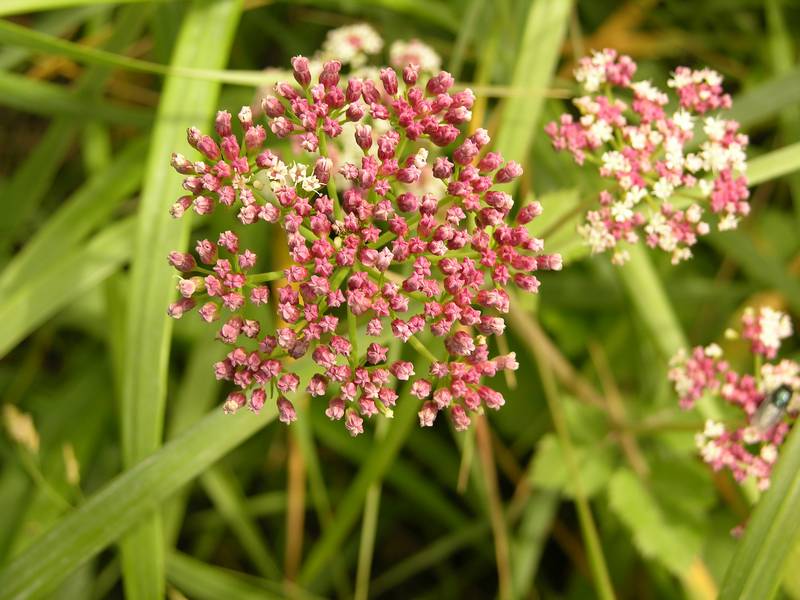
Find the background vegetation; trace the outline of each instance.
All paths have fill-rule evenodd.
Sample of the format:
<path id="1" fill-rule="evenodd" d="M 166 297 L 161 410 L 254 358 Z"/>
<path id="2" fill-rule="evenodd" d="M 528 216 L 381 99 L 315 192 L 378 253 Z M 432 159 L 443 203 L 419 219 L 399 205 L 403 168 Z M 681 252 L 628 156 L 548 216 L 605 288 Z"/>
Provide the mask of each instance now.
<path id="1" fill-rule="evenodd" d="M 685 2 L 586 0 L 306 0 L 295 2 L 248 0 L 113 3 L 84 0 L 2 0 L 0 15 L 0 399 L 34 418 L 39 448 L 0 437 L 0 598 L 262 598 L 266 597 L 411 598 L 715 598 L 765 598 L 776 592 L 800 599 L 800 556 L 800 436 L 789 438 L 770 492 L 763 497 L 742 541 L 731 538 L 730 529 L 748 519 L 755 498 L 724 474 L 712 475 L 696 456 L 692 437 L 704 421 L 700 413 L 680 413 L 665 375 L 668 358 L 681 346 L 718 340 L 746 305 L 766 302 L 800 314 L 800 97 L 800 68 L 796 67 L 800 6 L 795 2 L 740 0 Z M 468 434 L 455 434 L 441 418 L 434 430 L 418 430 L 414 404 L 401 405 L 394 418 L 355 440 L 325 418 L 317 402 L 300 405 L 300 420 L 287 429 L 268 414 L 225 417 L 209 365 L 224 350 L 191 318 L 172 326 L 164 314 L 175 285 L 164 255 L 187 241 L 189 232 L 166 213 L 181 181 L 167 165 L 170 151 L 186 151 L 185 127 L 208 124 L 218 106 L 234 111 L 250 102 L 267 66 L 283 67 L 294 54 L 313 54 L 330 28 L 361 21 L 372 23 L 388 41 L 418 37 L 434 47 L 457 77 L 479 92 L 475 118 L 489 128 L 501 152 L 527 167 L 518 195 L 534 194 L 546 206 L 540 233 L 569 260 L 565 271 L 543 277 L 542 296 L 512 313 L 508 342 L 523 367 L 504 383 L 507 405 Z M 662 83 L 677 64 L 717 68 L 735 96 L 733 112 L 751 138 L 752 215 L 738 231 L 705 237 L 689 262 L 673 268 L 665 257 L 638 250 L 625 268 L 611 267 L 607 257 L 589 258 L 573 230 L 583 201 L 592 199 L 598 183 L 549 147 L 542 125 L 564 110 L 574 55 L 607 45 L 635 57 L 644 75 Z M 268 238 L 250 246 L 269 253 Z"/>

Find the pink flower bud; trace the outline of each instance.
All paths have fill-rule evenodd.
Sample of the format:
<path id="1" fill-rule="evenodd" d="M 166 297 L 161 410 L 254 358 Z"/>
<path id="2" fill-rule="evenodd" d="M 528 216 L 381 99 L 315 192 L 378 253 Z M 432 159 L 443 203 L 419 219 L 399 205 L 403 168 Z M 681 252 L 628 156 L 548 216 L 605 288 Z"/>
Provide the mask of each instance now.
<path id="1" fill-rule="evenodd" d="M 298 55 L 292 58 L 291 61 L 294 77 L 298 84 L 305 88 L 309 86 L 311 79 L 311 74 L 309 68 L 309 62 L 307 58 Z"/>
<path id="2" fill-rule="evenodd" d="M 181 272 L 189 272 L 195 269 L 197 265 L 195 260 L 191 254 L 174 251 L 168 255 L 168 260 L 169 264 Z"/>
<path id="3" fill-rule="evenodd" d="M 278 416 L 280 421 L 288 425 L 297 419 L 295 408 L 291 402 L 283 396 L 279 396 L 277 400 Z"/>

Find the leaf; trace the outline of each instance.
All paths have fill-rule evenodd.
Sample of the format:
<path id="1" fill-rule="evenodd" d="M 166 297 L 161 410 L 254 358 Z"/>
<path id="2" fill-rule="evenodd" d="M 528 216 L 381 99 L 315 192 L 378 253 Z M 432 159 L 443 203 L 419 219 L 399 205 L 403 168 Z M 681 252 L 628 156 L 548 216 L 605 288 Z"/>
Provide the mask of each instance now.
<path id="1" fill-rule="evenodd" d="M 170 77 L 165 82 L 152 135 L 145 175 L 145 183 L 138 212 L 134 255 L 132 261 L 125 354 L 122 386 L 121 423 L 123 465 L 130 467 L 156 450 L 161 445 L 170 339 L 172 324 L 164 311 L 174 293 L 174 276 L 165 259 L 170 250 L 185 247 L 188 235 L 188 219 L 177 223 L 167 212 L 168 199 L 179 190 L 179 177 L 171 173 L 167 157 L 181 145 L 185 146 L 185 129 L 199 119 L 201 125 L 209 120 L 214 110 L 220 84 Z M 241 0 L 196 0 L 188 10 L 180 31 L 172 59 L 172 65 L 184 67 L 220 67 L 226 64 L 242 5 Z M 164 594 L 164 543 L 160 511 L 128 533 L 122 544 L 122 566 L 126 595 L 130 600 L 161 598 Z M 214 43 L 200 43 L 211 39 Z"/>
<path id="2" fill-rule="evenodd" d="M 749 185 L 753 186 L 772 179 L 778 178 L 796 171 L 800 170 L 800 141 L 760 156 L 753 159 L 748 162 L 747 172 Z"/>
<path id="3" fill-rule="evenodd" d="M 277 414 L 271 403 L 259 416 L 243 412 L 232 417 L 216 410 L 179 437 L 117 477 L 90 498 L 78 509 L 63 518 L 0 571 L 0 600 L 19 599 L 45 595 L 56 588 L 70 573 L 114 542 L 139 521 L 160 509 L 162 502 L 233 449 L 273 420 Z"/>
<path id="4" fill-rule="evenodd" d="M 745 532 L 728 567 L 718 599 L 725 600 L 757 598 L 767 599 L 774 596 L 781 581 L 781 577 L 795 546 L 800 540 L 800 462 L 800 428 L 795 427 L 780 451 L 780 457 L 772 474 L 770 488 L 761 498 L 746 527 Z"/>
<path id="5" fill-rule="evenodd" d="M 530 473 L 531 482 L 536 486 L 551 490 L 562 492 L 571 498 L 575 497 L 574 483 L 569 476 L 562 448 L 555 434 L 546 434 L 539 442 Z M 589 498 L 601 491 L 607 484 L 614 470 L 616 459 L 613 447 L 609 445 L 601 446 L 598 441 L 598 446 L 582 446 L 577 443 L 574 444 L 574 454 L 584 495 Z"/>
<path id="6" fill-rule="evenodd" d="M 743 129 L 747 130 L 772 118 L 786 108 L 797 104 L 800 100 L 800 66 L 786 73 L 775 77 L 735 97 L 732 108 L 725 117 L 738 121 Z"/>
<path id="7" fill-rule="evenodd" d="M 4 356 L 18 343 L 50 317 L 68 304 L 76 300 L 115 271 L 130 258 L 134 222 L 126 220 L 111 226 L 91 239 L 87 244 L 51 262 L 46 269 L 29 274 L 28 278 L 11 290 L 3 294 L 0 300 L 0 321 L 4 324 L 0 330 L 0 357 Z"/>
<path id="8" fill-rule="evenodd" d="M 90 97 L 82 97 L 63 86 L 39 81 L 18 74 L 0 71 L 0 105 L 7 106 L 22 111 L 41 115 L 50 118 L 56 115 L 68 116 L 81 121 L 96 119 L 129 125 L 146 126 L 152 122 L 152 116 L 149 110 L 136 107 L 130 107 Z"/>
<path id="9" fill-rule="evenodd" d="M 165 0 L 5 0 L 0 7 L 0 16 L 7 16 L 31 12 L 51 10 L 61 8 L 75 6 L 130 3 L 144 3 L 154 1 L 167 1 Z"/>
<path id="10" fill-rule="evenodd" d="M 107 169 L 89 180 L 67 199 L 53 215 L 39 228 L 31 239 L 0 274 L 0 292 L 8 292 L 28 280 L 31 273 L 38 273 L 48 269 L 51 263 L 72 250 L 92 230 L 109 217 L 120 204 L 140 185 L 143 166 L 140 158 L 146 147 L 144 139 L 130 144 Z"/>
<path id="11" fill-rule="evenodd" d="M 372 483 L 382 477 L 389 468 L 414 424 L 419 403 L 412 399 L 406 387 L 397 403 L 397 407 L 387 433 L 381 444 L 375 448 L 364 463 L 354 481 L 337 504 L 339 508 L 331 525 L 312 548 L 301 570 L 299 580 L 302 585 L 310 585 L 340 550 L 341 545 L 358 519 L 368 491 Z M 428 361 L 420 357 L 415 364 L 415 371 L 424 372 L 428 369 Z"/>
<path id="12" fill-rule="evenodd" d="M 679 524 L 666 519 L 656 500 L 638 479 L 634 473 L 626 468 L 621 468 L 614 475 L 609 484 L 609 505 L 612 511 L 632 533 L 634 544 L 643 556 L 657 561 L 677 576 L 685 576 L 702 546 L 702 536 Z"/>
<path id="13" fill-rule="evenodd" d="M 204 563 L 180 552 L 172 552 L 167 558 L 167 576 L 170 582 L 194 599 L 201 600 L 218 600 L 222 598 L 234 598 L 238 600 L 261 600 L 268 598 L 284 597 L 285 588 L 283 583 L 270 581 Z M 300 600 L 309 600 L 319 598 L 291 585 L 291 597 Z"/>
<path id="14" fill-rule="evenodd" d="M 539 131 L 538 121 L 545 98 L 545 93 L 555 69 L 560 53 L 572 4 L 571 0 L 536 0 L 529 9 L 525 28 L 511 82 L 511 87 L 522 90 L 521 94 L 507 99 L 504 103 L 495 141 L 494 149 L 506 158 L 525 164 L 533 138 Z"/>

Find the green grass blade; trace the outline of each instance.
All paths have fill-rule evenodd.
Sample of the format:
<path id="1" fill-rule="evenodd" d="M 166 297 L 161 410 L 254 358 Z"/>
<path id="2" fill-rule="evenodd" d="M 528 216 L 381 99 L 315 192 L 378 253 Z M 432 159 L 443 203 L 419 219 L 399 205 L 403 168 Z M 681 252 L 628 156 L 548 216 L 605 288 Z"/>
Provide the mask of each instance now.
<path id="1" fill-rule="evenodd" d="M 33 273 L 20 285 L 0 299 L 0 321 L 4 324 L 0 330 L 0 357 L 4 356 L 20 341 L 60 309 L 80 297 L 115 271 L 130 258 L 134 222 L 127 220 L 115 224 L 96 236 L 84 246 L 52 262 L 46 270 Z"/>
<path id="2" fill-rule="evenodd" d="M 4 0 L 0 7 L 0 16 L 7 16 L 33 12 L 54 10 L 60 8 L 89 5 L 95 6 L 107 4 L 111 5 L 115 4 L 132 3 L 148 3 L 152 1 L 167 1 L 165 0 Z"/>
<path id="3" fill-rule="evenodd" d="M 19 599 L 45 595 L 78 567 L 114 542 L 139 521 L 160 508 L 162 502 L 233 449 L 273 420 L 276 416 L 274 407 L 268 406 L 258 417 L 246 411 L 233 417 L 216 410 L 177 439 L 167 444 L 157 452 L 120 475 L 89 499 L 78 509 L 66 516 L 0 571 L 0 600 Z"/>
<path id="4" fill-rule="evenodd" d="M 638 316 L 646 327 L 663 358 L 668 361 L 679 349 L 688 347 L 687 340 L 661 282 L 653 267 L 648 251 L 642 244 L 629 244 L 630 260 L 617 270 Z"/>
<path id="5" fill-rule="evenodd" d="M 310 585 L 341 549 L 341 545 L 358 519 L 366 497 L 372 483 L 380 479 L 391 465 L 397 453 L 413 427 L 417 417 L 418 403 L 413 400 L 406 389 L 399 400 L 387 434 L 380 446 L 376 448 L 363 465 L 350 487 L 337 504 L 339 507 L 332 525 L 312 548 L 302 568 L 299 580 L 302 585 Z M 425 372 L 429 366 L 426 359 L 420 359 L 414 368 L 419 372 Z"/>
<path id="6" fill-rule="evenodd" d="M 128 312 L 121 418 L 123 464 L 129 467 L 148 456 L 161 445 L 166 388 L 166 380 L 172 324 L 164 311 L 174 292 L 173 275 L 164 259 L 170 250 L 185 246 L 188 235 L 188 220 L 175 222 L 166 209 L 170 199 L 179 189 L 179 177 L 171 172 L 167 158 L 171 152 L 183 147 L 186 127 L 207 122 L 213 114 L 220 84 L 168 77 L 164 87 L 151 140 L 143 193 L 137 217 L 137 228 L 129 297 L 133 299 Z M 216 2 L 196 0 L 187 12 L 173 54 L 172 65 L 220 68 L 226 64 L 242 5 L 241 0 L 223 0 Z M 160 598 L 164 593 L 164 546 L 160 512 L 154 512 L 152 517 L 134 528 L 122 542 L 122 565 L 126 594 L 130 600 Z"/>
<path id="7" fill-rule="evenodd" d="M 170 582 L 193 599 L 200 600 L 218 600 L 222 598 L 234 598 L 238 600 L 262 600 L 266 598 L 280 598 L 285 597 L 286 592 L 283 584 L 269 581 L 226 569 L 215 567 L 197 560 L 183 553 L 173 552 L 167 557 L 167 575 Z M 290 597 L 299 600 L 312 600 L 320 598 L 291 585 Z"/>
<path id="8" fill-rule="evenodd" d="M 525 164 L 533 138 L 539 131 L 538 123 L 547 88 L 556 66 L 564 38 L 572 4 L 571 0 L 537 0 L 530 8 L 511 83 L 511 87 L 528 90 L 526 94 L 510 98 L 504 103 L 494 147 L 507 159 L 512 159 Z"/>
<path id="9" fill-rule="evenodd" d="M 72 147 L 78 127 L 74 120 L 58 119 L 51 123 L 35 148 L 15 172 L 0 197 L 0 208 L 4 216 L 0 226 L 0 248 L 6 251 L 20 234 L 19 230 L 20 224 L 24 223 L 37 208 L 50 187 L 68 152 Z"/>
<path id="10" fill-rule="evenodd" d="M 61 206 L 37 231 L 31 239 L 0 274 L 0 292 L 9 292 L 13 288 L 24 284 L 31 274 L 44 271 L 55 261 L 70 251 L 95 228 L 106 220 L 122 202 L 140 185 L 143 169 L 141 157 L 146 148 L 145 139 L 130 144 L 105 171 L 91 178 L 65 201 Z"/>
<path id="11" fill-rule="evenodd" d="M 726 118 L 730 118 L 738 121 L 744 131 L 769 120 L 785 108 L 795 105 L 800 101 L 800 66 L 786 73 L 773 78 L 737 96 L 734 100 L 733 105 Z"/>
<path id="12" fill-rule="evenodd" d="M 231 474 L 217 466 L 208 470 L 202 475 L 200 480 L 203 487 L 213 502 L 217 510 L 236 536 L 245 552 L 262 576 L 277 580 L 281 579 L 281 574 L 273 554 L 266 544 L 254 520 L 249 516 L 245 507 L 246 499 L 239 483 Z"/>
<path id="13" fill-rule="evenodd" d="M 747 173 L 750 187 L 791 173 L 800 170 L 800 141 L 753 159 L 749 161 Z"/>
<path id="14" fill-rule="evenodd" d="M 554 517 L 559 506 L 559 497 L 557 493 L 541 490 L 537 490 L 527 503 L 519 526 L 517 535 L 512 545 L 512 586 L 514 597 L 519 598 L 529 597 L 533 582 Z"/>
<path id="15" fill-rule="evenodd" d="M 775 595 L 793 548 L 800 537 L 800 519 L 796 518 L 800 510 L 800 429 L 795 428 L 781 450 L 781 454 L 772 476 L 770 488 L 760 500 L 746 527 L 746 531 L 728 567 L 720 592 L 719 600 L 731 600 L 755 598 L 768 599 Z"/>
<path id="16" fill-rule="evenodd" d="M 766 256 L 760 252 L 750 236 L 741 231 L 728 231 L 724 232 L 713 232 L 707 238 L 713 247 L 719 251 L 723 256 L 739 265 L 746 274 L 754 281 L 758 281 L 779 291 L 785 296 L 787 302 L 796 312 L 800 312 L 800 281 L 794 276 L 778 260 Z"/>
<path id="17" fill-rule="evenodd" d="M 261 86 L 275 81 L 274 75 L 263 71 L 243 71 L 186 67 L 179 65 L 166 65 L 128 57 L 120 54 L 86 46 L 65 40 L 18 25 L 4 20 L 0 20 L 0 41 L 6 44 L 20 46 L 33 50 L 70 58 L 86 63 L 147 73 L 163 76 L 174 76 L 247 86 L 248 87 Z"/>
<path id="18" fill-rule="evenodd" d="M 136 126 L 147 126 L 152 122 L 152 116 L 149 110 L 136 107 L 128 107 L 98 99 L 82 97 L 63 86 L 34 80 L 21 75 L 0 71 L 0 105 L 5 106 L 51 118 L 55 115 L 68 116 L 81 121 L 94 119 Z"/>

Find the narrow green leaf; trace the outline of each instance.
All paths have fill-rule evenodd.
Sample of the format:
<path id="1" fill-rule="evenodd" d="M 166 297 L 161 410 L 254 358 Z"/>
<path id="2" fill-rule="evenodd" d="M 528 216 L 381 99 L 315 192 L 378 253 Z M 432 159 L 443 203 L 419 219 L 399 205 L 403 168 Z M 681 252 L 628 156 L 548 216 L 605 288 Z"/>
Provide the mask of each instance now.
<path id="1" fill-rule="evenodd" d="M 238 481 L 227 471 L 220 466 L 215 466 L 203 473 L 200 480 L 203 487 L 213 502 L 217 510 L 232 530 L 250 559 L 262 575 L 278 581 L 281 577 L 280 571 L 271 551 L 264 540 L 255 522 L 245 509 L 245 496 Z"/>
<path id="2" fill-rule="evenodd" d="M 619 276 L 626 288 L 629 297 L 639 317 L 645 325 L 663 358 L 668 361 L 679 349 L 688 347 L 686 338 L 660 280 L 654 269 L 647 249 L 641 244 L 632 244 L 628 247 L 630 254 L 630 260 L 618 270 Z"/>
<path id="3" fill-rule="evenodd" d="M 286 587 L 281 583 L 266 580 L 204 563 L 180 552 L 173 552 L 167 558 L 167 574 L 169 581 L 192 598 L 198 600 L 218 600 L 222 598 L 234 598 L 238 600 L 262 600 L 266 598 L 281 598 L 286 596 Z M 320 598 L 290 585 L 290 597 L 299 600 L 309 600 Z"/>
<path id="4" fill-rule="evenodd" d="M 29 280 L 31 274 L 47 270 L 52 263 L 69 252 L 95 228 L 106 220 L 114 211 L 140 184 L 143 170 L 142 155 L 147 146 L 144 139 L 131 143 L 106 170 L 91 178 L 65 201 L 58 210 L 39 228 L 31 239 L 0 274 L 0 292 L 7 292 Z"/>
<path id="5" fill-rule="evenodd" d="M 720 600 L 759 598 L 766 600 L 774 596 L 781 581 L 781 577 L 794 547 L 800 538 L 800 465 L 800 428 L 795 427 L 782 448 L 779 460 L 772 475 L 770 488 L 761 498 L 746 527 L 745 532 L 729 565 L 720 592 Z"/>
<path id="6" fill-rule="evenodd" d="M 382 477 L 391 464 L 411 430 L 417 417 L 418 403 L 414 401 L 406 389 L 402 394 L 385 438 L 364 463 L 355 479 L 343 497 L 338 503 L 339 508 L 332 525 L 312 548 L 301 570 L 299 581 L 305 585 L 310 585 L 321 573 L 326 566 L 340 550 L 343 542 L 358 519 L 369 489 L 372 483 Z M 424 373 L 428 367 L 426 359 L 419 359 L 414 369 Z"/>
<path id="7" fill-rule="evenodd" d="M 511 83 L 511 87 L 528 90 L 525 94 L 512 97 L 504 102 L 494 148 L 507 159 L 525 163 L 534 136 L 539 132 L 539 119 L 547 88 L 556 67 L 566 30 L 566 26 L 572 5 L 571 0 L 536 0 L 530 8 Z"/>
<path id="8" fill-rule="evenodd" d="M 800 170 L 800 142 L 797 142 L 753 159 L 748 162 L 748 166 L 747 173 L 750 187 L 772 179 L 778 178 L 796 171 Z"/>
<path id="9" fill-rule="evenodd" d="M 555 516 L 559 505 L 559 494 L 538 490 L 532 496 L 526 506 L 515 538 L 512 543 L 511 551 L 512 565 L 512 589 L 516 598 L 522 598 L 529 597 L 534 581 L 534 577 Z"/>
<path id="10" fill-rule="evenodd" d="M 800 101 L 800 67 L 797 67 L 786 73 L 775 77 L 748 90 L 734 98 L 733 105 L 726 118 L 730 118 L 738 121 L 743 129 L 747 130 L 773 118 L 784 108 L 795 105 Z"/>
<path id="11" fill-rule="evenodd" d="M 0 357 L 4 356 L 21 340 L 59 310 L 80 297 L 116 270 L 130 258 L 130 254 L 134 223 L 130 220 L 124 220 L 110 227 L 97 235 L 84 246 L 51 262 L 48 269 L 28 274 L 28 279 L 0 298 L 0 321 L 4 324 L 0 330 Z"/>
<path id="12" fill-rule="evenodd" d="M 753 280 L 774 288 L 782 293 L 791 307 L 796 311 L 800 312 L 800 281 L 775 258 L 766 256 L 757 248 L 750 236 L 740 230 L 721 232 L 713 232 L 708 236 L 708 240 L 720 253 L 740 266 L 745 273 Z"/>
<path id="13" fill-rule="evenodd" d="M 49 125 L 41 139 L 31 153 L 13 174 L 0 197 L 0 208 L 5 216 L 0 223 L 0 247 L 6 251 L 20 235 L 19 228 L 37 208 L 47 192 L 73 143 L 78 127 L 74 120 L 58 119 Z"/>
<path id="14" fill-rule="evenodd" d="M 12 45 L 22 46 L 32 50 L 68 57 L 91 64 L 130 70 L 164 76 L 182 77 L 222 83 L 236 84 L 250 87 L 261 86 L 275 81 L 275 75 L 261 71 L 238 71 L 184 66 L 177 64 L 166 65 L 128 57 L 123 55 L 71 42 L 0 19 L 0 42 Z"/>
<path id="15" fill-rule="evenodd" d="M 114 542 L 139 521 L 160 509 L 162 502 L 195 477 L 275 418 L 275 408 L 270 405 L 258 417 L 246 411 L 236 416 L 225 415 L 215 410 L 190 430 L 120 475 L 89 499 L 78 509 L 66 516 L 0 571 L 0 600 L 20 599 L 44 595 L 56 588 L 61 581 L 78 567 Z"/>
<path id="16" fill-rule="evenodd" d="M 51 118 L 55 115 L 67 116 L 80 120 L 96 119 L 130 125 L 146 126 L 152 122 L 152 116 L 149 110 L 136 107 L 128 107 L 98 99 L 82 97 L 65 87 L 60 85 L 38 81 L 18 74 L 0 71 L 0 105 L 5 106 Z"/>
<path id="17" fill-rule="evenodd" d="M 170 199 L 179 189 L 179 177 L 171 172 L 167 158 L 171 152 L 185 145 L 185 129 L 190 125 L 207 123 L 213 113 L 220 84 L 169 77 L 165 83 L 151 140 L 143 192 L 137 217 L 137 227 L 129 297 L 134 299 L 128 308 L 128 321 L 122 389 L 121 425 L 123 465 L 130 467 L 156 450 L 161 445 L 170 341 L 172 325 L 164 310 L 174 293 L 173 275 L 165 259 L 170 250 L 185 247 L 188 236 L 188 220 L 174 221 L 166 210 Z M 182 25 L 171 63 L 181 67 L 223 67 L 226 63 L 242 7 L 242 0 L 196 0 L 189 9 Z M 131 600 L 161 598 L 164 594 L 164 542 L 160 510 L 134 528 L 122 542 L 122 566 L 126 595 Z"/>
<path id="18" fill-rule="evenodd" d="M 61 8 L 88 5 L 119 4 L 128 3 L 146 3 L 154 1 L 167 1 L 165 0 L 5 0 L 0 7 L 0 16 L 6 16 L 41 11 L 46 11 Z"/>

